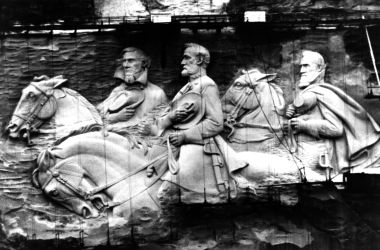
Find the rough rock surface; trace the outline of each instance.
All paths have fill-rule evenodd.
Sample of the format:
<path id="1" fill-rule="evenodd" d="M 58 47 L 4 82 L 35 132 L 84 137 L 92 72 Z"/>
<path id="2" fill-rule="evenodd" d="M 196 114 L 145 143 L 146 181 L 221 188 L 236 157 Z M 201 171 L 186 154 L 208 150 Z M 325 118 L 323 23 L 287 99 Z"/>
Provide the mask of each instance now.
<path id="1" fill-rule="evenodd" d="M 343 12 L 364 11 L 378 11 L 380 8 L 377 1 L 375 0 L 358 1 L 352 0 L 341 0 L 337 1 L 331 0 L 305 0 L 307 1 L 299 0 L 288 0 L 284 1 L 280 0 L 272 0 L 268 1 L 262 0 L 247 1 L 235 0 L 230 0 L 227 6 L 227 11 L 230 13 L 240 13 L 249 10 L 263 10 L 271 12 L 300 12 L 304 13 L 313 12 L 325 12 L 327 11 L 331 13 L 335 11 Z"/>
<path id="2" fill-rule="evenodd" d="M 207 205 L 187 206 L 179 204 L 163 212 L 160 223 L 150 228 L 128 225 L 122 219 L 116 220 L 110 219 L 105 215 L 98 219 L 84 220 L 48 200 L 40 191 L 31 185 L 30 177 L 36 155 L 41 148 L 9 141 L 4 134 L 1 140 L 0 189 L 0 244 L 18 249 L 24 248 L 26 244 L 80 247 L 79 234 L 84 231 L 84 246 L 106 245 L 108 234 L 111 245 L 137 245 L 149 247 L 158 245 L 162 249 L 203 249 L 207 248 L 222 249 L 272 249 L 277 246 L 289 249 L 360 249 L 379 243 L 370 239 L 379 226 L 369 218 L 378 210 L 361 209 L 366 213 L 365 219 L 359 217 L 334 190 L 322 187 L 310 190 L 314 195 L 300 191 L 300 203 L 295 207 L 288 207 L 275 198 L 278 194 L 268 197 L 269 203 L 253 203 L 249 197 L 238 202 L 215 207 Z M 210 49 L 212 58 L 209 74 L 219 85 L 221 95 L 225 92 L 237 71 L 250 66 L 255 66 L 267 72 L 278 72 L 280 85 L 284 90 L 288 102 L 292 99 L 298 70 L 294 63 L 298 62 L 298 52 L 302 49 L 318 50 L 325 56 L 328 64 L 328 78 L 331 83 L 342 88 L 362 104 L 380 123 L 380 112 L 377 99 L 363 99 L 367 92 L 366 82 L 372 71 L 372 67 L 363 30 L 283 32 L 269 32 L 257 30 L 239 30 L 225 29 L 221 34 L 211 31 L 200 31 L 196 34 L 186 30 L 179 34 L 165 30 L 130 33 L 115 32 L 111 33 L 43 36 L 11 36 L 0 38 L 0 107 L 0 120 L 4 129 L 19 98 L 21 89 L 27 85 L 33 76 L 45 74 L 52 76 L 62 74 L 70 80 L 67 86 L 78 91 L 93 103 L 99 102 L 105 98 L 114 86 L 112 76 L 117 64 L 117 59 L 122 48 L 132 45 L 144 49 L 152 58 L 150 80 L 164 88 L 170 98 L 184 84 L 178 73 L 182 46 L 185 42 L 193 41 L 201 43 Z M 380 34 L 379 28 L 371 28 L 371 34 L 374 38 Z M 374 43 L 375 56 L 380 59 L 380 47 Z M 375 202 L 370 204 L 377 209 L 380 205 Z M 361 204 L 366 204 L 370 198 L 366 198 Z"/>
<path id="3" fill-rule="evenodd" d="M 151 12 L 157 13 L 162 12 L 169 13 L 173 15 L 188 15 L 211 14 L 219 14 L 228 13 L 233 14 L 251 10 L 255 11 L 260 10 L 277 13 L 290 13 L 294 12 L 307 13 L 324 13 L 345 12 L 350 13 L 364 11 L 380 11 L 378 1 L 374 0 L 356 1 L 358 0 L 341 0 L 337 1 L 331 0 L 285 0 L 230 0 L 170 0 L 118 0 L 114 1 L 104 0 L 95 0 L 95 6 L 97 13 L 104 17 L 129 15 L 132 16 L 145 15 Z"/>

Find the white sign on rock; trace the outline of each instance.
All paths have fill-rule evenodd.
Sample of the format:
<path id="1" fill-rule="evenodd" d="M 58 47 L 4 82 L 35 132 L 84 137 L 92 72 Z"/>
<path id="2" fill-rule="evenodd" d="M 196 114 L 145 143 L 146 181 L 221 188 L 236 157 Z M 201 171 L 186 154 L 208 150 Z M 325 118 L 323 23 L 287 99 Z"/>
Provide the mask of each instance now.
<path id="1" fill-rule="evenodd" d="M 157 14 L 151 14 L 151 21 L 154 23 L 170 23 L 171 21 L 171 14 L 155 13 Z"/>
<path id="2" fill-rule="evenodd" d="M 247 11 L 245 12 L 244 13 L 244 21 L 247 22 L 266 22 L 266 12 L 264 11 Z"/>

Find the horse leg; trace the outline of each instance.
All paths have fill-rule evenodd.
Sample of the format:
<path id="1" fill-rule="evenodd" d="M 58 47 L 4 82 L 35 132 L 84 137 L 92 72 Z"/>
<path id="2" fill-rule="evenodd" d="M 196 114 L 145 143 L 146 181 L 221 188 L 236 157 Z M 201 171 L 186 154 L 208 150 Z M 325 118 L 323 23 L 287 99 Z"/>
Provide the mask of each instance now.
<path id="1" fill-rule="evenodd" d="M 265 153 L 253 152 L 240 152 L 239 155 L 243 160 L 247 161 L 249 165 L 238 172 L 243 176 L 249 181 L 256 183 L 262 183 L 269 179 L 274 178 L 280 179 L 286 178 L 294 182 L 298 177 L 297 166 L 292 162 L 283 157 L 275 155 Z"/>
<path id="2" fill-rule="evenodd" d="M 150 223 L 154 222 L 158 217 L 160 210 L 159 205 L 155 202 L 147 191 L 143 192 L 124 203 L 119 206 L 116 206 L 113 210 L 113 216 L 118 217 L 122 217 L 128 220 L 129 223 L 133 223 L 133 225 L 138 225 Z"/>

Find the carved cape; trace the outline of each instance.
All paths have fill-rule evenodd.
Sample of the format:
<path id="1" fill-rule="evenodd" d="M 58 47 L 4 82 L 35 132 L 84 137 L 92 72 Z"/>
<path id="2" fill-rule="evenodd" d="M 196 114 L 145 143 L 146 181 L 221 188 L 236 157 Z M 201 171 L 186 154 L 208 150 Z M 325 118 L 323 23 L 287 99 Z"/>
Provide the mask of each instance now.
<path id="1" fill-rule="evenodd" d="M 329 125 L 319 123 L 317 119 L 309 126 L 311 134 L 316 137 L 329 138 L 329 130 L 333 125 L 338 131 L 341 126 L 344 129 L 342 135 L 334 138 L 336 136 L 330 136 L 332 139 L 332 146 L 334 151 L 337 170 L 343 170 L 344 168 L 357 166 L 366 167 L 370 165 L 380 157 L 375 158 L 374 150 L 378 150 L 379 147 L 376 147 L 380 138 L 380 127 L 366 110 L 362 106 L 340 89 L 330 84 L 312 84 L 300 93 L 300 95 L 311 92 L 315 94 L 317 98 L 317 106 L 323 119 L 327 121 Z"/>

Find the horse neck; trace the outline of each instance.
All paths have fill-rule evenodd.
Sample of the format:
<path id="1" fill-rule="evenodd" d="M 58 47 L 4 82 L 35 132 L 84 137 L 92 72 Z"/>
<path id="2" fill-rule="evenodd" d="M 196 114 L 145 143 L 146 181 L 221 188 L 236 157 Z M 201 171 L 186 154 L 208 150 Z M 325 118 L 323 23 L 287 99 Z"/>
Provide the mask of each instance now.
<path id="1" fill-rule="evenodd" d="M 283 118 L 279 113 L 280 109 L 283 109 L 281 108 L 279 103 L 278 98 L 284 98 L 281 96 L 279 96 L 279 94 L 270 83 L 264 82 L 263 82 L 259 84 L 257 91 L 258 100 L 260 104 L 261 114 L 259 117 L 259 119 L 268 123 L 268 121 L 270 122 L 272 126 L 278 126 L 282 124 Z"/>
<path id="2" fill-rule="evenodd" d="M 64 159 L 71 163 L 80 165 L 80 166 L 85 172 L 87 176 L 95 186 L 101 186 L 106 185 L 134 171 L 145 164 L 147 160 L 142 150 L 136 148 L 132 149 L 128 140 L 118 135 L 110 134 L 107 137 L 97 136 L 101 134 L 96 132 L 89 136 L 84 134 L 76 138 L 70 138 L 67 144 L 63 143 L 60 147 L 64 148 L 62 153 L 69 156 Z M 110 197 L 114 197 L 124 186 L 129 184 L 130 179 L 126 179 L 112 187 L 105 190 L 105 191 Z"/>
<path id="3" fill-rule="evenodd" d="M 268 83 L 264 82 L 260 82 L 255 88 L 255 92 L 251 94 L 255 101 L 257 101 L 257 105 L 253 105 L 250 109 L 244 108 L 249 111 L 244 114 L 239 120 L 239 122 L 254 125 L 258 125 L 268 127 L 268 130 L 271 131 L 271 127 L 274 128 L 280 128 L 283 118 L 276 112 L 277 108 L 274 100 L 272 96 L 278 94 Z"/>
<path id="4" fill-rule="evenodd" d="M 94 124 L 101 124 L 102 122 L 100 116 L 93 105 L 89 103 L 86 99 L 79 94 L 73 90 L 65 88 L 54 90 L 57 91 L 64 91 L 64 97 L 56 97 L 57 101 L 57 110 L 54 115 L 50 120 L 44 127 L 52 128 L 56 129 L 56 133 L 64 135 L 74 130 L 87 126 Z"/>

